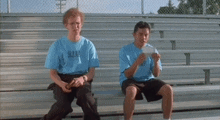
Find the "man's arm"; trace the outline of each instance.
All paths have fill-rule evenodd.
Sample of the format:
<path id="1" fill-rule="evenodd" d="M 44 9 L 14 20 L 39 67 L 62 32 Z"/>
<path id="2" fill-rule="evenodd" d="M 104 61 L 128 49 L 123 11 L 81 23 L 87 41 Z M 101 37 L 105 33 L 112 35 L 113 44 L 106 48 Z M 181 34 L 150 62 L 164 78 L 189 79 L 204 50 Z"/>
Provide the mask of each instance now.
<path id="1" fill-rule="evenodd" d="M 84 76 L 87 82 L 90 82 L 93 78 L 95 75 L 95 68 L 90 68 L 88 73 L 85 75 Z"/>
<path id="2" fill-rule="evenodd" d="M 90 68 L 88 73 L 87 74 L 82 76 L 78 78 L 77 77 L 72 87 L 79 87 L 84 85 L 84 82 L 90 82 L 93 78 L 95 74 L 95 68 Z"/>
<path id="3" fill-rule="evenodd" d="M 159 62 L 160 57 L 161 58 L 160 54 L 155 53 L 153 54 L 152 55 L 153 60 L 154 58 L 154 63 L 153 74 L 156 78 L 157 77 L 159 76 L 161 72 Z"/>
<path id="4" fill-rule="evenodd" d="M 60 87 L 61 87 L 63 91 L 68 93 L 72 91 L 67 89 L 66 90 L 66 85 L 69 84 L 65 82 L 61 80 L 61 79 L 58 74 L 57 70 L 51 69 L 50 72 L 50 76 L 53 81 Z"/>
<path id="5" fill-rule="evenodd" d="M 137 58 L 137 59 L 132 66 L 124 71 L 125 76 L 128 78 L 132 78 L 135 74 L 138 69 L 139 65 L 140 65 L 145 61 L 146 57 L 143 53 Z"/>

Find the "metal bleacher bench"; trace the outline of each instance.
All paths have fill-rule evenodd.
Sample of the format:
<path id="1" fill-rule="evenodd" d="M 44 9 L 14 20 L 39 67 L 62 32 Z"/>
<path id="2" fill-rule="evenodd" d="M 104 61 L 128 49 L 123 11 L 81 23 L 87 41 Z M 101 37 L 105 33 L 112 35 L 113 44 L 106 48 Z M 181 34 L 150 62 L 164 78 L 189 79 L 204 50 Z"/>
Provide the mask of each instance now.
<path id="1" fill-rule="evenodd" d="M 200 63 L 205 65 L 198 65 L 197 66 L 194 62 L 193 66 L 189 66 L 191 61 L 190 56 L 192 54 L 197 54 L 208 55 L 203 58 L 209 57 L 207 56 L 212 53 L 215 57 L 216 56 L 220 54 L 220 50 L 216 49 L 218 50 L 163 50 L 159 51 L 162 56 L 162 62 L 164 59 L 165 63 L 165 68 L 170 66 L 171 65 L 172 65 L 171 68 L 176 68 L 174 67 L 183 68 L 201 68 L 205 73 L 205 83 L 209 84 L 210 82 L 210 69 L 214 68 L 218 68 L 218 67 L 220 64 L 220 62 L 217 62 L 218 60 L 215 62 L 212 62 L 213 64 L 217 64 L 218 65 L 213 65 L 212 66 L 211 62 L 203 62 Z M 41 65 L 43 66 L 44 61 L 47 54 L 47 52 L 33 52 L 29 53 L 0 53 L 2 65 L 8 66 L 15 65 L 20 65 L 18 66 L 24 65 L 28 65 L 28 64 L 32 66 Z M 98 53 L 100 56 L 101 61 L 107 61 L 101 64 L 101 65 L 105 65 L 107 66 L 112 65 L 110 66 L 118 67 L 117 63 L 118 59 L 118 50 L 114 51 L 98 51 Z M 185 67 L 183 63 L 180 67 L 181 63 L 180 61 L 179 63 L 180 65 L 177 64 L 179 62 L 174 63 L 170 62 L 172 63 L 165 62 L 168 61 L 170 61 L 172 59 L 177 61 L 180 58 L 174 58 L 176 57 L 180 57 L 178 56 L 182 54 L 186 55 L 185 60 L 185 65 L 189 65 Z M 4 72 L 4 68 L 3 67 L 1 71 Z M 14 67 L 11 69 L 15 69 Z M 117 70 L 116 69 L 117 72 L 116 73 L 119 71 Z M 16 61 L 13 60 L 16 59 Z M 206 65 L 206 64 L 210 64 L 208 65 Z M 18 57 L 19 55 L 19 59 Z"/>
<path id="2" fill-rule="evenodd" d="M 92 41 L 96 47 L 100 61 L 100 68 L 97 68 L 95 78 L 92 84 L 92 90 L 97 101 L 98 105 L 98 110 L 101 116 L 123 115 L 123 104 L 124 96 L 121 91 L 119 83 L 119 60 L 118 55 L 121 47 L 133 41 L 132 32 L 135 23 L 141 20 L 149 22 L 152 28 L 150 43 L 157 48 L 162 57 L 161 59 L 163 67 L 162 73 L 159 78 L 172 85 L 174 92 L 174 112 L 183 111 L 211 109 L 220 109 L 220 75 L 219 77 L 220 69 L 219 55 L 220 51 L 220 39 L 219 16 L 181 15 L 149 15 L 115 14 L 86 14 L 86 18 L 84 26 L 82 30 L 82 35 Z M 3 16 L 0 22 L 1 26 L 0 53 L 0 97 L 1 108 L 0 111 L 0 119 L 6 120 L 21 119 L 19 120 L 30 119 L 38 119 L 48 112 L 51 106 L 55 101 L 51 90 L 47 90 L 47 86 L 52 82 L 49 75 L 49 71 L 43 67 L 49 46 L 57 39 L 68 34 L 62 23 L 62 14 L 0 14 Z M 136 102 L 135 114 L 142 113 L 161 113 L 161 101 L 148 103 L 145 100 Z M 69 114 L 68 117 L 74 118 L 83 116 L 82 109 L 72 103 L 73 113 Z"/>
<path id="3" fill-rule="evenodd" d="M 2 119 L 11 119 L 18 118 L 22 119 L 27 118 L 39 118 L 49 110 L 50 106 L 54 101 L 52 91 L 45 90 L 51 81 L 49 77 L 49 70 L 46 69 L 38 65 L 34 65 L 27 67 L 27 68 L 21 65 L 22 60 L 18 62 L 17 67 L 12 67 L 2 68 L 0 72 L 1 72 L 1 90 L 0 94 L 1 96 L 0 100 L 2 104 L 2 110 L 1 115 Z M 191 84 L 190 82 L 178 83 L 178 80 L 173 80 L 179 77 L 180 73 L 184 77 L 184 74 L 194 74 L 194 78 L 202 78 L 200 69 L 208 69 L 210 70 L 215 69 L 210 73 L 214 72 L 213 77 L 218 76 L 215 74 L 219 74 L 220 65 L 183 65 L 181 66 L 164 66 L 163 71 L 161 76 L 168 79 L 168 76 L 175 76 L 173 71 L 180 71 L 175 77 L 168 81 L 164 80 L 169 83 L 174 85 L 173 89 L 174 89 L 175 98 L 174 103 L 174 111 L 182 111 L 190 109 L 198 110 L 199 109 L 219 109 L 220 105 L 218 99 L 219 99 L 220 87 L 218 84 L 214 85 L 209 85 L 210 81 L 204 83 L 208 85 L 188 86 L 177 86 L 180 84 Z M 119 66 L 116 64 L 110 64 L 113 66 L 106 66 L 98 68 L 97 69 L 95 80 L 92 88 L 98 103 L 98 108 L 101 116 L 116 115 L 122 115 L 123 101 L 124 97 L 121 92 L 118 80 L 119 72 Z M 150 113 L 161 112 L 160 103 L 156 102 L 146 104 L 146 101 L 142 101 L 136 105 L 135 113 Z M 42 53 L 43 52 L 37 53 L 7 53 L 5 54 L 1 53 L 1 58 L 5 58 L 9 57 L 11 60 L 16 59 L 17 55 L 21 57 L 25 55 L 40 56 L 46 56 L 46 52 Z M 67 117 L 82 117 L 82 112 L 80 108 L 73 105 L 74 112 Z M 214 100 L 204 99 L 199 99 L 203 94 L 212 96 Z M 180 100 L 182 96 L 186 100 L 185 95 L 195 99 L 187 102 Z M 14 80 L 9 80 L 16 77 L 22 79 Z M 32 79 L 25 77 L 27 75 L 33 78 Z M 38 59 L 42 59 L 42 57 L 36 57 L 38 62 Z M 220 80 L 218 77 L 216 80 L 218 83 Z M 188 106 L 185 104 L 194 104 Z M 36 74 L 36 78 L 32 76 Z M 202 77 L 206 80 L 210 79 Z M 22 80 L 27 78 L 27 81 Z M 21 77 L 23 73 L 24 78 Z M 24 63 L 28 63 L 26 60 Z M 39 61 L 39 65 L 42 61 Z M 178 78 L 184 80 L 184 78 Z M 113 102 L 115 99 L 116 103 Z M 191 78 L 192 82 L 194 80 Z M 106 81 L 104 80 L 109 79 Z"/>
<path id="4" fill-rule="evenodd" d="M 43 80 L 48 82 L 42 83 L 40 81 L 42 78 L 38 77 L 39 79 L 39 83 L 24 82 L 24 84 L 20 84 L 24 81 L 17 82 L 19 81 L 6 81 L 1 83 L 1 98 L 0 98 L 2 105 L 1 109 L 5 110 L 1 112 L 2 119 L 11 119 L 18 118 L 22 119 L 27 118 L 39 118 L 48 111 L 53 102 L 55 102 L 52 92 L 45 89 L 52 80 Z M 97 69 L 96 76 L 92 88 L 98 103 L 98 109 L 101 116 L 118 115 L 122 115 L 123 103 L 124 96 L 121 92 L 119 82 L 111 82 L 112 79 L 118 78 L 119 67 L 102 67 Z M 220 107 L 219 100 L 220 86 L 219 84 L 213 85 L 182 86 L 178 86 L 178 81 L 173 88 L 175 96 L 174 99 L 174 111 L 194 110 L 205 109 L 219 109 Z M 18 68 L 9 68 L 1 69 L 1 79 L 7 79 L 6 76 L 12 76 L 21 75 L 23 72 L 30 75 L 35 74 L 39 76 L 43 76 L 47 75 L 50 71 L 40 67 L 31 67 L 27 69 L 16 67 Z M 191 66 L 164 66 L 163 71 L 167 71 L 164 73 L 172 76 L 172 72 L 177 70 L 184 74 L 188 74 L 191 72 L 187 70 L 196 71 L 202 69 L 212 69 L 219 68 L 220 65 L 213 65 L 195 66 L 189 65 Z M 156 102 L 148 103 L 145 100 L 137 102 L 135 113 L 155 113 L 162 112 L 160 102 Z M 67 117 L 81 117 L 82 113 L 81 109 L 73 104 L 73 108 L 74 112 Z M 184 100 L 190 97 L 190 101 Z M 168 83 L 172 84 L 172 81 L 167 81 Z M 211 101 L 207 96 L 212 97 Z M 44 79 L 48 79 L 46 76 Z M 109 79 L 106 82 L 105 79 Z M 217 74 L 220 72 L 218 70 Z M 202 97 L 206 96 L 207 98 Z M 190 68 L 192 69 L 185 69 Z"/>
<path id="5" fill-rule="evenodd" d="M 7 92 L 1 93 L 1 98 L 2 104 L 1 109 L 4 109 L 4 111 L 1 111 L 1 120 L 12 119 L 16 119 L 35 118 L 39 118 L 43 116 L 48 111 L 50 107 L 55 101 L 52 94 L 52 91 L 45 91 L 27 91 Z M 220 108 L 219 96 L 220 86 L 218 85 L 206 85 L 208 86 L 203 86 L 173 87 L 175 96 L 174 99 L 174 111 L 182 111 L 192 109 L 190 110 L 209 109 L 216 109 Z M 124 97 L 119 90 L 114 90 L 112 91 L 101 91 L 103 92 L 94 91 L 95 96 L 98 100 L 98 110 L 101 116 L 114 115 L 123 115 L 123 101 Z M 142 101 L 137 101 L 136 107 L 135 109 L 135 113 L 155 113 L 162 112 L 161 107 L 161 102 L 156 102 L 148 103 L 144 100 Z M 73 113 L 69 114 L 68 117 L 82 117 L 82 110 L 77 106 L 73 105 Z M 181 100 L 185 95 L 192 98 L 196 98 L 196 100 L 187 101 Z M 205 99 L 200 97 L 204 95 L 207 97 L 212 97 L 213 100 Z"/>
<path id="6" fill-rule="evenodd" d="M 2 109 L 4 109 L 1 116 L 5 119 L 22 118 L 39 118 L 49 110 L 50 106 L 54 101 L 52 91 L 45 90 L 51 81 L 49 77 L 49 71 L 42 67 L 47 52 L 38 52 L 17 53 L 1 53 L 1 62 L 3 66 L 10 66 L 1 70 L 1 79 L 5 81 L 1 81 L 1 100 L 4 105 L 3 105 Z M 192 104 L 196 106 L 187 106 L 185 101 L 174 101 L 174 111 L 182 111 L 190 109 L 219 109 L 219 102 L 214 100 L 214 102 L 209 100 L 199 100 L 198 97 L 203 95 L 204 91 L 211 95 L 215 96 L 218 101 L 219 85 L 214 83 L 219 83 L 220 81 L 218 77 L 220 65 L 209 65 L 211 64 L 197 65 L 193 64 L 187 65 L 164 65 L 161 79 L 174 86 L 175 99 L 179 99 L 185 95 L 189 96 L 192 98 L 197 99 L 197 105 L 195 101 L 186 102 Z M 124 97 L 121 92 L 118 80 L 119 72 L 119 67 L 117 63 L 118 51 L 98 51 L 103 66 L 97 69 L 95 81 L 93 83 L 93 90 L 98 103 L 98 109 L 102 116 L 113 115 L 122 115 L 122 102 Z M 135 113 L 148 113 L 161 112 L 160 103 L 156 102 L 150 104 L 145 102 L 138 104 Z M 164 55 L 167 54 L 176 54 L 188 52 L 192 54 L 199 53 L 214 53 L 219 54 L 219 50 L 161 50 L 160 53 Z M 82 110 L 77 106 L 73 106 L 74 112 L 67 117 L 82 117 Z M 32 81 L 30 78 L 26 77 L 17 80 L 13 80 L 16 76 L 33 76 Z M 115 105 L 110 101 L 117 100 L 119 103 Z M 194 84 L 198 84 L 198 86 L 184 86 L 187 85 L 192 85 Z M 191 79 L 188 79 L 190 73 L 192 74 Z M 184 74 L 189 75 L 184 79 Z M 26 68 L 25 65 L 32 65 Z M 15 65 L 18 67 L 9 67 Z M 23 79 L 27 79 L 29 81 L 24 81 Z M 175 71 L 179 71 L 178 75 Z M 36 77 L 32 75 L 36 73 Z M 212 77 L 210 80 L 210 73 Z M 187 93 L 184 89 L 188 90 Z M 109 79 L 106 82 L 105 79 Z M 205 72 L 204 76 L 203 70 Z"/>

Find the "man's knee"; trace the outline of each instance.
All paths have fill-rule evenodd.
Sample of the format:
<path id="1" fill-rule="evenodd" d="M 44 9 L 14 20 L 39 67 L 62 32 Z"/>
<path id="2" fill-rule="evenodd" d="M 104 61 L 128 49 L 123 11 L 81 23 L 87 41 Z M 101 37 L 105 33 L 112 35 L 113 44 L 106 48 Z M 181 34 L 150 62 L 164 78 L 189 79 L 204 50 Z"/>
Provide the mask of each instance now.
<path id="1" fill-rule="evenodd" d="M 166 84 L 162 86 L 158 93 L 159 95 L 166 96 L 173 96 L 173 91 L 172 87 L 168 84 Z"/>
<path id="2" fill-rule="evenodd" d="M 62 109 L 62 111 L 67 112 L 68 112 L 72 111 L 71 104 L 70 102 L 65 100 L 61 101 L 60 100 L 58 101 L 54 104 L 54 107 L 57 109 Z"/>
<path id="3" fill-rule="evenodd" d="M 131 99 L 135 99 L 137 92 L 137 88 L 133 86 L 128 86 L 126 89 L 126 97 Z"/>
<path id="4" fill-rule="evenodd" d="M 83 104 L 88 103 L 92 105 L 96 104 L 95 103 L 95 100 L 92 93 L 90 92 L 87 93 L 81 94 L 77 96 L 77 103 L 76 101 L 77 105 L 81 106 Z"/>

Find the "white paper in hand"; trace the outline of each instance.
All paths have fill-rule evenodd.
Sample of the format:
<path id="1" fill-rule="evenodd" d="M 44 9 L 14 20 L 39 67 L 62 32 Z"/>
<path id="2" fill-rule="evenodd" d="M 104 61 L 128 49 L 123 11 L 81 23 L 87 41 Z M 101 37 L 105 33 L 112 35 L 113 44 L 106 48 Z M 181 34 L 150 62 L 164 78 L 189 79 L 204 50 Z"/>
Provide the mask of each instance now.
<path id="1" fill-rule="evenodd" d="M 153 53 L 156 53 L 156 51 L 154 47 L 151 47 L 147 46 L 142 48 L 143 52 L 144 53 L 146 57 L 150 57 Z"/>

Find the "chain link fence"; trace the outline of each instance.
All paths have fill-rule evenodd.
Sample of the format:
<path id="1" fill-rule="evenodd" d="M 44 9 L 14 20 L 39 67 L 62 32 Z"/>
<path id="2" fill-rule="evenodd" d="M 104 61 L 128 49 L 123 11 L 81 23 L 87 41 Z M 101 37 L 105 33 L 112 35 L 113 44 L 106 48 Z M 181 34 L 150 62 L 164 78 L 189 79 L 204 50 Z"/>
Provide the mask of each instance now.
<path id="1" fill-rule="evenodd" d="M 0 4 L 1 13 L 62 13 L 66 11 L 68 9 L 72 7 L 77 7 L 85 13 L 117 13 L 140 14 L 206 14 L 219 15 L 220 7 L 220 0 L 0 0 Z"/>

